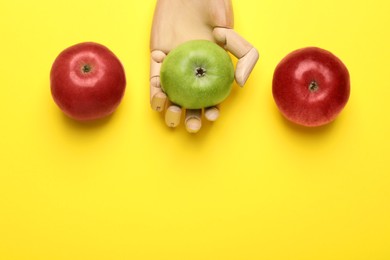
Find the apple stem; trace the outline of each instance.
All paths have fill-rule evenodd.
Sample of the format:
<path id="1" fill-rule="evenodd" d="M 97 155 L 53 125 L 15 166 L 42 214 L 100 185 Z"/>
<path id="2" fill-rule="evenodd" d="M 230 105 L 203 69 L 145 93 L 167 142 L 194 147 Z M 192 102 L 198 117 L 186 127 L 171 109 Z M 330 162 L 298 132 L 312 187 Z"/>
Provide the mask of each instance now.
<path id="1" fill-rule="evenodd" d="M 195 75 L 198 77 L 202 77 L 206 75 L 206 69 L 202 68 L 203 67 L 199 67 L 195 69 Z"/>
<path id="2" fill-rule="evenodd" d="M 86 64 L 82 66 L 82 72 L 85 73 L 89 73 L 92 69 L 92 67 L 88 64 Z"/>
<path id="3" fill-rule="evenodd" d="M 309 85 L 308 89 L 312 92 L 314 92 L 318 91 L 319 87 L 318 83 L 314 80 L 312 80 Z"/>

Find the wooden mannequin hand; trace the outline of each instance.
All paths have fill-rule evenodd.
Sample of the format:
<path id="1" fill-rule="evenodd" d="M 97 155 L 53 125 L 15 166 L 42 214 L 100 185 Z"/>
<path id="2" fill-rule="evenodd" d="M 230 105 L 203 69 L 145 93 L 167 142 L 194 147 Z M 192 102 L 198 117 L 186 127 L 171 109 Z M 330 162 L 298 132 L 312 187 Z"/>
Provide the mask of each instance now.
<path id="1" fill-rule="evenodd" d="M 161 112 L 165 112 L 165 121 L 168 127 L 177 127 L 180 123 L 183 109 L 176 105 L 171 103 L 161 87 L 160 78 L 160 71 L 163 60 L 169 52 L 180 44 L 190 40 L 201 39 L 209 40 L 218 44 L 234 55 L 238 60 L 235 72 L 235 79 L 238 85 L 243 86 L 248 78 L 256 63 L 259 57 L 258 51 L 248 42 L 233 30 L 233 14 L 231 0 L 157 0 L 151 35 L 150 101 L 152 109 Z M 191 110 L 185 109 L 185 125 L 188 132 L 195 133 L 200 130 L 202 122 L 202 109 Z M 219 111 L 218 107 L 204 108 L 204 115 L 207 120 L 214 121 L 219 117 Z"/>

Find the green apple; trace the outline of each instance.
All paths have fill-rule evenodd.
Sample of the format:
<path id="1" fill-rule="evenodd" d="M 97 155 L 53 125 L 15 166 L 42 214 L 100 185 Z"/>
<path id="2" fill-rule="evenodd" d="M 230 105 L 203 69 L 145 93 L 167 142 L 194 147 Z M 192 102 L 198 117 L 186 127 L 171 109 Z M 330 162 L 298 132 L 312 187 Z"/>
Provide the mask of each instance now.
<path id="1" fill-rule="evenodd" d="M 192 109 L 198 109 L 217 105 L 227 98 L 230 93 L 234 79 L 234 67 L 230 57 L 224 49 L 215 43 L 205 40 L 194 40 L 183 43 L 171 51 L 164 60 L 161 69 L 160 76 L 162 88 L 172 102 L 185 108 Z"/>

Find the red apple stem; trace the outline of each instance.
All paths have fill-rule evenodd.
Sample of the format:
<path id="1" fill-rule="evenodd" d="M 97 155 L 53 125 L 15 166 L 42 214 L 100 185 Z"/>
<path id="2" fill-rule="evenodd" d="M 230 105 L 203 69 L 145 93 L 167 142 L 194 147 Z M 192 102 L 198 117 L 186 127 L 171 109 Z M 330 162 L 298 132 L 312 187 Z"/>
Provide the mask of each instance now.
<path id="1" fill-rule="evenodd" d="M 89 73 L 92 69 L 92 67 L 88 64 L 84 64 L 82 67 L 82 72 L 85 73 Z"/>
<path id="2" fill-rule="evenodd" d="M 318 83 L 314 80 L 312 80 L 309 85 L 308 89 L 312 92 L 314 92 L 318 91 L 319 87 Z"/>

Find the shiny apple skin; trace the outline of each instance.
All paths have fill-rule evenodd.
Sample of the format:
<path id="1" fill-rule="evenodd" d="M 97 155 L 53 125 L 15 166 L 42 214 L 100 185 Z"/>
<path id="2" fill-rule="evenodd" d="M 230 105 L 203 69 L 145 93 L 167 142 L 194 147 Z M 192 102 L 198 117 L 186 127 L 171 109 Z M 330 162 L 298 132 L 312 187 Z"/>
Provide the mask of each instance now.
<path id="1" fill-rule="evenodd" d="M 315 47 L 306 47 L 292 52 L 282 59 L 275 69 L 272 84 L 272 93 L 277 106 L 282 114 L 289 120 L 297 124 L 310 127 L 314 127 L 324 125 L 334 120 L 343 109 L 347 103 L 350 95 L 350 79 L 348 70 L 341 60 L 329 51 Z"/>
<path id="2" fill-rule="evenodd" d="M 50 73 L 51 93 L 55 102 L 64 113 L 75 120 L 82 121 L 87 121 L 99 119 L 108 116 L 114 112 L 123 98 L 126 86 L 126 79 L 124 69 L 119 59 L 106 47 L 100 44 L 92 42 L 84 42 L 72 46 L 64 50 L 58 55 L 53 64 Z"/>

